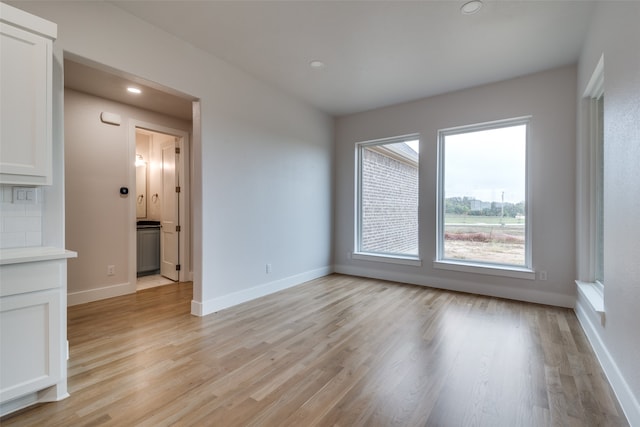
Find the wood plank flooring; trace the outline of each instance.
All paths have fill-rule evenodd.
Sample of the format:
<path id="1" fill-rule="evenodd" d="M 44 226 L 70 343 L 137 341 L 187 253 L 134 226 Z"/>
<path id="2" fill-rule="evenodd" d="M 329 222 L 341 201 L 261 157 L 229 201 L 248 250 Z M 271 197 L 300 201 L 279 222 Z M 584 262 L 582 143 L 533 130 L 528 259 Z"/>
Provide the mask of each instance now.
<path id="1" fill-rule="evenodd" d="M 69 385 L 70 399 L 39 405 L 1 419 L 2 426 L 456 426 L 628 426 L 572 310 L 339 275 L 332 275 L 201 318 L 190 316 L 191 283 L 182 283 L 144 290 L 135 294 L 68 308 L 68 334 L 70 342 Z"/>

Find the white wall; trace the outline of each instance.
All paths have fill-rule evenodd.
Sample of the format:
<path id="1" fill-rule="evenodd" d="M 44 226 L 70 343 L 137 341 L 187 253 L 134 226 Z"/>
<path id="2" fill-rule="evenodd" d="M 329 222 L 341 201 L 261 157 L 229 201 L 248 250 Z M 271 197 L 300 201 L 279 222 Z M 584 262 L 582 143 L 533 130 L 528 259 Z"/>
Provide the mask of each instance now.
<path id="1" fill-rule="evenodd" d="M 335 259 L 336 271 L 451 289 L 564 306 L 573 306 L 575 292 L 574 277 L 575 254 L 574 250 L 575 120 L 576 67 L 565 67 L 520 78 L 339 118 L 336 127 L 337 142 L 336 225 Z M 509 278 L 433 269 L 433 261 L 436 256 L 436 150 L 438 129 L 523 116 L 531 115 L 530 166 L 530 201 L 532 208 L 531 224 L 533 236 L 533 268 L 548 272 L 548 281 Z M 418 133 L 421 137 L 419 202 L 421 267 L 398 265 L 351 259 L 347 255 L 354 250 L 354 142 Z"/>
<path id="2" fill-rule="evenodd" d="M 191 128 L 190 122 L 129 106 L 72 90 L 65 89 L 65 159 L 67 246 L 78 252 L 79 257 L 68 262 L 68 289 L 70 305 L 135 291 L 136 283 L 130 283 L 130 270 L 135 262 L 136 254 L 130 251 L 131 233 L 135 233 L 134 220 L 131 216 L 131 203 L 135 198 L 135 188 L 130 188 L 131 194 L 125 198 L 118 193 L 120 187 L 129 185 L 129 174 L 133 160 L 129 148 L 130 124 L 132 120 L 147 122 L 189 132 Z M 120 126 L 103 123 L 100 119 L 101 112 L 108 112 L 120 115 L 123 120 Z M 115 265 L 115 275 L 107 276 L 107 265 Z"/>
<path id="3" fill-rule="evenodd" d="M 57 44 L 67 52 L 141 77 L 200 99 L 200 117 L 195 119 L 193 155 L 194 159 L 194 297 L 193 312 L 202 314 L 331 272 L 333 123 L 331 118 L 182 41 L 104 2 L 48 2 L 12 2 L 16 6 L 57 23 L 59 36 Z M 265 271 L 265 263 L 272 263 L 273 271 L 269 276 Z"/>
<path id="4" fill-rule="evenodd" d="M 640 51 L 637 46 L 640 41 L 640 2 L 606 2 L 599 4 L 581 55 L 578 71 L 578 98 L 582 96 L 599 59 L 604 54 L 604 84 L 605 88 L 604 129 L 605 152 L 604 177 L 605 214 L 604 219 L 604 262 L 605 278 L 604 295 L 605 313 L 604 320 L 594 313 L 586 302 L 579 298 L 576 311 L 617 394 L 631 425 L 640 425 L 640 270 L 640 167 Z M 585 275 L 585 261 L 579 267 L 579 279 L 590 280 Z M 584 155 L 587 141 L 580 139 L 578 156 Z M 578 206 L 584 205 L 588 193 L 578 193 Z M 579 253 L 588 254 L 588 248 L 580 247 Z M 578 223 L 582 221 L 582 212 L 578 211 Z M 579 128 L 584 129 L 585 121 L 579 121 Z"/>

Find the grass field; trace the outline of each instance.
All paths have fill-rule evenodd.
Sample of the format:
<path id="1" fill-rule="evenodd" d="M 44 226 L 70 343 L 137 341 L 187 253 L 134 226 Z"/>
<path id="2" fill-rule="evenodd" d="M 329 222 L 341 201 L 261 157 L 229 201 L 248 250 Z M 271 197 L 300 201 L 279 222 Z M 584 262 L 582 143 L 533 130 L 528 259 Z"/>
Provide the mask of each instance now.
<path id="1" fill-rule="evenodd" d="M 449 214 L 445 214 L 445 224 L 455 223 L 466 224 L 502 224 L 500 223 L 509 224 L 520 224 L 524 225 L 525 220 L 521 218 L 506 217 L 490 216 L 479 216 L 465 215 Z"/>
<path id="2" fill-rule="evenodd" d="M 444 254 L 445 258 L 506 264 L 525 265 L 525 220 L 508 217 L 453 215 L 447 214 L 445 218 L 445 231 Z"/>

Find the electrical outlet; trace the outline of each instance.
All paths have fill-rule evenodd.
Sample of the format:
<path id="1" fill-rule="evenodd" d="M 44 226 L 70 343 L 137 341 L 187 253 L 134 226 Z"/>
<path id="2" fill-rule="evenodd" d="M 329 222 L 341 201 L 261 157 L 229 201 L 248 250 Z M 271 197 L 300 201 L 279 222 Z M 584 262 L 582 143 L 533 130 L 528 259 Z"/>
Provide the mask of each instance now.
<path id="1" fill-rule="evenodd" d="M 547 271 L 540 271 L 539 274 L 539 279 L 542 281 L 546 281 L 547 279 Z"/>
<path id="2" fill-rule="evenodd" d="M 107 268 L 107 275 L 110 276 L 116 275 L 115 274 L 115 266 L 113 265 L 108 265 Z"/>
<path id="3" fill-rule="evenodd" d="M 272 272 L 272 264 L 268 263 L 266 265 L 266 273 L 269 274 Z"/>

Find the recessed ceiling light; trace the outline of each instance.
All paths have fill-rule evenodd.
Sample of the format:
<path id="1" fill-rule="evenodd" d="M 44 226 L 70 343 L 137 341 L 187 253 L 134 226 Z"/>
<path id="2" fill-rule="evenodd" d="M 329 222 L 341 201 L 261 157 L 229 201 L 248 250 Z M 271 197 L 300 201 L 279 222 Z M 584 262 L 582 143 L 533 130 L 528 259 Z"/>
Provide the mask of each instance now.
<path id="1" fill-rule="evenodd" d="M 319 60 L 312 60 L 309 64 L 311 68 L 318 69 L 324 68 L 326 66 L 325 63 Z"/>
<path id="2" fill-rule="evenodd" d="M 476 13 L 481 9 L 483 5 L 482 1 L 478 0 L 472 0 L 462 5 L 460 10 L 462 14 L 467 15 L 475 14 Z"/>
<path id="3" fill-rule="evenodd" d="M 142 92 L 139 88 L 133 87 L 128 87 L 127 90 L 128 92 L 136 94 L 140 94 Z"/>

